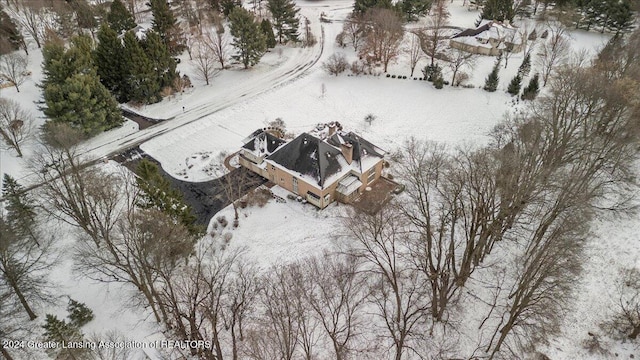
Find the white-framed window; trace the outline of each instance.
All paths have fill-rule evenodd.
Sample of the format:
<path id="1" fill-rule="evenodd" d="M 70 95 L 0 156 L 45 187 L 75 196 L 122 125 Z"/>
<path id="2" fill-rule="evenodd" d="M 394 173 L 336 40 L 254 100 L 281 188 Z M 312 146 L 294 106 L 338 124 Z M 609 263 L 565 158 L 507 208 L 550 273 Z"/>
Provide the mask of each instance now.
<path id="1" fill-rule="evenodd" d="M 296 194 L 298 194 L 299 190 L 298 189 L 298 179 L 296 177 L 292 177 L 293 192 Z"/>
<path id="2" fill-rule="evenodd" d="M 324 197 L 324 202 L 325 204 L 329 203 L 330 199 L 331 199 L 330 194 L 326 194 Z"/>
<path id="3" fill-rule="evenodd" d="M 369 184 L 375 179 L 376 173 L 376 168 L 374 167 L 368 171 L 367 180 L 367 184 Z"/>

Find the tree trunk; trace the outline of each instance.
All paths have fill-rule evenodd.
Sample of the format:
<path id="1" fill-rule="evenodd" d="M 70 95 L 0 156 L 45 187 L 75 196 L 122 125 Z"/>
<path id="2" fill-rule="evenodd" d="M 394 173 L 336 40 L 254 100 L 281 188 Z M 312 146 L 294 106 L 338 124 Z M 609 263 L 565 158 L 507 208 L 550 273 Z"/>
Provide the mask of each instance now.
<path id="1" fill-rule="evenodd" d="M 13 360 L 12 356 L 11 356 L 3 346 L 0 346 L 0 355 L 1 353 L 4 358 L 4 359 L 9 360 Z"/>
<path id="2" fill-rule="evenodd" d="M 15 293 L 18 297 L 21 304 L 27 313 L 30 319 L 30 320 L 34 320 L 38 317 L 37 316 L 30 307 L 26 299 L 22 293 L 22 292 L 15 282 L 16 281 L 9 280 L 8 282 Z"/>

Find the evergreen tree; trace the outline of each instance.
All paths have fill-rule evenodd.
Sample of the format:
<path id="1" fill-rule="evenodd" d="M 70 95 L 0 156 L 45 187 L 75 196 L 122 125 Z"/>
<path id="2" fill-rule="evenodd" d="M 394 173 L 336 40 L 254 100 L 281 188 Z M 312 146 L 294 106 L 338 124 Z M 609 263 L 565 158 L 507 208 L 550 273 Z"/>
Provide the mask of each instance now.
<path id="1" fill-rule="evenodd" d="M 33 232 L 34 226 L 36 223 L 35 203 L 31 196 L 27 193 L 22 185 L 18 183 L 16 179 L 12 177 L 8 174 L 4 174 L 2 190 L 2 196 L 5 200 L 5 219 L 12 233 L 17 235 L 20 238 L 31 238 L 37 243 L 37 238 Z"/>
<path id="2" fill-rule="evenodd" d="M 506 21 L 504 20 L 512 21 L 515 15 L 514 8 L 514 4 L 513 0 L 486 0 L 483 7 L 482 16 L 484 19 L 500 21 Z"/>
<path id="3" fill-rule="evenodd" d="M 395 4 L 399 10 L 404 16 L 407 21 L 416 21 L 419 17 L 427 15 L 432 5 L 432 0 L 403 0 Z"/>
<path id="4" fill-rule="evenodd" d="M 391 0 L 355 0 L 353 12 L 358 15 L 364 15 L 368 9 L 376 7 L 381 8 L 390 9 L 394 8 Z"/>
<path id="5" fill-rule="evenodd" d="M 525 77 L 529 74 L 531 67 L 531 60 L 530 55 L 528 52 L 524 57 L 522 62 L 518 70 L 518 74 L 521 78 L 521 79 Z"/>
<path id="6" fill-rule="evenodd" d="M 153 64 L 144 51 L 135 35 L 130 31 L 125 34 L 124 41 L 124 53 L 123 55 L 125 67 L 129 70 L 129 75 L 127 80 L 128 98 L 135 102 L 147 104 L 155 103 L 160 101 L 160 94 L 161 86 L 158 80 L 158 77 Z"/>
<path id="7" fill-rule="evenodd" d="M 56 316 L 47 313 L 45 323 L 42 327 L 45 329 L 44 336 L 45 340 L 60 344 L 63 342 L 67 343 L 74 342 L 79 342 L 83 341 L 83 335 L 79 328 L 63 320 L 59 320 Z M 64 359 L 80 359 L 85 358 L 88 354 L 88 349 L 58 346 L 57 348 L 48 350 L 53 358 Z"/>
<path id="8" fill-rule="evenodd" d="M 245 9 L 241 7 L 237 7 L 231 13 L 229 17 L 231 23 L 230 28 L 231 34 L 234 38 L 232 44 L 239 52 L 232 57 L 241 62 L 247 68 L 258 63 L 266 50 L 266 40 L 264 35 L 255 21 L 254 16 Z"/>
<path id="9" fill-rule="evenodd" d="M 273 25 L 277 34 L 278 42 L 282 44 L 284 40 L 298 41 L 298 33 L 299 21 L 297 17 L 299 10 L 296 6 L 294 0 L 268 0 L 267 7 L 271 13 L 273 18 Z"/>
<path id="10" fill-rule="evenodd" d="M 94 29 L 98 26 L 98 22 L 96 19 L 96 15 L 92 6 L 84 0 L 72 0 L 70 3 L 74 10 L 76 23 L 79 29 L 86 29 L 90 31 Z"/>
<path id="11" fill-rule="evenodd" d="M 262 32 L 265 36 L 266 40 L 266 44 L 267 48 L 274 48 L 277 44 L 271 23 L 268 18 L 266 18 L 261 21 L 260 26 Z"/>
<path id="12" fill-rule="evenodd" d="M 63 320 L 58 319 L 56 315 L 47 314 L 46 317 L 45 323 L 42 327 L 45 329 L 44 336 L 47 341 L 51 341 L 60 343 L 63 342 L 79 341 L 83 338 L 82 334 L 78 328 L 67 322 L 63 319 Z"/>
<path id="13" fill-rule="evenodd" d="M 92 40 L 87 36 L 77 36 L 72 39 L 69 49 L 65 50 L 63 44 L 56 42 L 48 42 L 43 49 L 43 71 L 45 77 L 41 85 L 43 89 L 44 104 L 41 109 L 52 123 L 65 123 L 87 135 L 94 135 L 101 131 L 109 129 L 122 124 L 122 119 L 117 103 L 106 88 L 101 84 L 92 60 Z"/>
<path id="14" fill-rule="evenodd" d="M 508 86 L 508 88 L 507 92 L 512 95 L 514 96 L 518 94 L 521 88 L 521 83 L 522 79 L 520 75 L 518 73 L 511 81 Z"/>
<path id="15" fill-rule="evenodd" d="M 485 81 L 484 90 L 490 92 L 495 92 L 497 89 L 499 82 L 499 69 L 500 61 L 498 60 L 494 66 L 491 72 L 488 76 Z"/>
<path id="16" fill-rule="evenodd" d="M 46 86 L 44 90 L 45 105 L 42 110 L 52 123 L 65 123 L 81 131 L 85 134 L 91 136 L 103 131 L 120 125 L 123 120 L 116 100 L 100 82 L 94 70 L 85 74 L 81 73 L 75 74 L 65 80 L 64 84 L 51 84 Z"/>
<path id="17" fill-rule="evenodd" d="M 121 0 L 114 0 L 110 6 L 110 10 L 108 14 L 106 19 L 108 23 L 110 28 L 114 30 L 117 34 L 121 34 L 127 31 L 136 27 L 137 25 L 133 16 L 128 10 Z"/>
<path id="18" fill-rule="evenodd" d="M 539 91 L 539 75 L 536 73 L 532 78 L 527 86 L 528 87 L 525 87 L 521 96 L 521 99 L 526 100 L 533 100 L 538 95 Z"/>
<path id="19" fill-rule="evenodd" d="M 195 223 L 196 218 L 192 213 L 191 208 L 184 203 L 181 193 L 173 188 L 168 180 L 161 174 L 157 165 L 144 158 L 138 165 L 136 172 L 138 176 L 137 181 L 139 187 L 142 191 L 143 195 L 137 205 L 145 209 L 154 208 L 161 211 L 182 224 L 193 234 L 198 234 L 203 230 Z"/>
<path id="20" fill-rule="evenodd" d="M 121 102 L 126 102 L 129 100 L 128 96 L 127 81 L 129 69 L 125 67 L 124 61 L 122 56 L 124 49 L 122 42 L 117 33 L 113 30 L 104 22 L 97 33 L 98 43 L 93 54 L 94 61 L 101 83 Z M 120 54 L 120 56 L 114 56 L 114 54 Z"/>
<path id="21" fill-rule="evenodd" d="M 159 34 L 154 31 L 146 33 L 146 38 L 142 43 L 145 53 L 151 62 L 156 75 L 156 79 L 161 89 L 165 87 L 171 87 L 175 78 L 177 77 L 176 68 L 176 60 L 172 57 Z"/>
<path id="22" fill-rule="evenodd" d="M 222 10 L 222 12 L 227 18 L 235 7 L 242 7 L 242 4 L 240 0 L 220 0 L 220 6 Z"/>
<path id="23" fill-rule="evenodd" d="M 634 16 L 632 11 L 630 2 L 627 0 L 613 2 L 608 9 L 609 13 L 607 19 L 608 17 L 608 24 L 606 24 L 609 28 L 616 31 L 616 35 L 620 34 L 620 33 L 629 31 L 633 26 L 634 20 Z"/>
<path id="24" fill-rule="evenodd" d="M 94 319 L 93 311 L 84 304 L 74 300 L 70 298 L 68 303 L 67 310 L 69 314 L 68 317 L 70 321 L 68 325 L 78 328 L 80 328 L 85 325 L 89 322 Z"/>
<path id="25" fill-rule="evenodd" d="M 150 0 L 149 6 L 150 5 L 153 15 L 153 19 L 152 23 L 154 31 L 158 33 L 169 50 L 170 54 L 175 55 L 181 52 L 184 48 L 181 39 L 181 32 L 176 18 L 167 1 L 168 0 Z"/>
<path id="26" fill-rule="evenodd" d="M 72 38 L 70 47 L 66 51 L 63 42 L 51 41 L 47 42 L 43 48 L 43 70 L 44 78 L 40 87 L 45 88 L 50 84 L 56 84 L 61 85 L 69 78 L 75 74 L 80 73 L 88 73 L 94 70 L 93 61 L 91 57 L 92 51 L 92 42 L 90 37 L 82 35 Z"/>

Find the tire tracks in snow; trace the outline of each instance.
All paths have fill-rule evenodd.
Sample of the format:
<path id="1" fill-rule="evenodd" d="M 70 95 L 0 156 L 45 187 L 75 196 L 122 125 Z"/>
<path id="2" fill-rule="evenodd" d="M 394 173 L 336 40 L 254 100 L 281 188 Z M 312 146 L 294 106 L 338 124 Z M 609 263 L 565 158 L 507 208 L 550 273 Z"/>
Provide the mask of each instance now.
<path id="1" fill-rule="evenodd" d="M 182 114 L 177 115 L 170 119 L 165 121 L 115 140 L 111 140 L 100 144 L 86 143 L 82 146 L 81 155 L 89 156 L 94 159 L 103 158 L 109 158 L 123 151 L 136 147 L 147 141 L 203 119 L 211 115 L 243 102 L 248 101 L 263 94 L 290 84 L 307 75 L 309 70 L 317 64 L 323 54 L 325 38 L 324 27 L 320 25 L 321 35 L 317 45 L 303 50 L 308 50 L 292 68 L 286 68 L 280 67 L 257 78 L 250 78 L 241 85 L 230 90 L 222 100 L 198 106 Z M 223 126 L 219 121 L 214 125 Z"/>

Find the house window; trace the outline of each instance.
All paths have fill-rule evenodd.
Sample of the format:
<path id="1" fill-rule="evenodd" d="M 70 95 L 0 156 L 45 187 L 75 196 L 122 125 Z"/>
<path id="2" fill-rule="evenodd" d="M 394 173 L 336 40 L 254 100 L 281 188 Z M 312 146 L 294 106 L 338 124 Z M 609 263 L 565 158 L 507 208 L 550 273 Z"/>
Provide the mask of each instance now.
<path id="1" fill-rule="evenodd" d="M 292 177 L 293 191 L 296 194 L 298 194 L 298 179 L 294 177 Z"/>
<path id="2" fill-rule="evenodd" d="M 330 202 L 330 194 L 326 194 L 324 197 L 324 203 L 326 204 Z"/>
<path id="3" fill-rule="evenodd" d="M 321 197 L 311 192 L 307 192 L 307 201 L 317 206 L 318 207 L 322 207 L 321 202 Z"/>
<path id="4" fill-rule="evenodd" d="M 367 184 L 370 184 L 375 178 L 376 172 L 376 168 L 374 167 L 369 170 L 367 178 Z"/>

